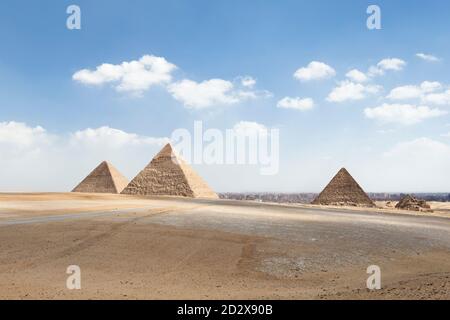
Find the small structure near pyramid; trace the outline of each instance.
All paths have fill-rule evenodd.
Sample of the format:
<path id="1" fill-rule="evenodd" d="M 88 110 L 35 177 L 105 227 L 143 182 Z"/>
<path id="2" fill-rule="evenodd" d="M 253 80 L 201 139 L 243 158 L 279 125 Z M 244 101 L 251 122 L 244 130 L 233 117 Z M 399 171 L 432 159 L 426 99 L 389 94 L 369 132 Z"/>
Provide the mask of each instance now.
<path id="1" fill-rule="evenodd" d="M 345 168 L 342 168 L 319 195 L 312 203 L 318 205 L 332 205 L 351 206 L 374 207 L 376 206 L 373 202 L 359 185 Z"/>
<path id="2" fill-rule="evenodd" d="M 89 193 L 109 193 L 116 194 L 121 193 L 124 188 L 128 185 L 128 179 L 123 176 L 117 169 L 108 162 L 104 161 L 89 174 L 78 186 L 74 188 L 72 192 Z"/>
<path id="3" fill-rule="evenodd" d="M 198 198 L 218 198 L 217 194 L 210 188 L 207 184 L 180 156 L 176 154 L 171 145 L 167 144 L 152 160 L 130 183 L 122 192 L 122 194 L 141 195 L 157 195 L 176 196 Z"/>
<path id="4" fill-rule="evenodd" d="M 406 195 L 401 199 L 395 207 L 397 209 L 415 211 L 423 211 L 432 212 L 431 209 L 430 205 L 424 200 L 418 199 L 411 195 Z"/>

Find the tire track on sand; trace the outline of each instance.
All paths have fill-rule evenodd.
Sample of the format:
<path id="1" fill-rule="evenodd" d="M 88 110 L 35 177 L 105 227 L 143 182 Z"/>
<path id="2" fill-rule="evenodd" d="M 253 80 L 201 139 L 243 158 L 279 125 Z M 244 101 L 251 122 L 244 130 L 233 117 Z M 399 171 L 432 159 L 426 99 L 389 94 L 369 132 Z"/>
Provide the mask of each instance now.
<path id="1" fill-rule="evenodd" d="M 68 256 L 73 255 L 89 248 L 118 234 L 128 227 L 136 223 L 147 218 L 159 215 L 166 214 L 176 211 L 181 212 L 192 210 L 202 207 L 206 205 L 198 205 L 200 206 L 187 207 L 170 207 L 155 209 L 149 209 L 149 213 L 121 222 L 107 223 L 112 224 L 109 230 L 96 235 L 86 237 L 86 238 L 68 248 L 46 256 L 38 258 L 31 262 L 24 263 L 25 267 L 31 268 L 37 265 L 41 265 L 57 259 L 64 258 Z"/>

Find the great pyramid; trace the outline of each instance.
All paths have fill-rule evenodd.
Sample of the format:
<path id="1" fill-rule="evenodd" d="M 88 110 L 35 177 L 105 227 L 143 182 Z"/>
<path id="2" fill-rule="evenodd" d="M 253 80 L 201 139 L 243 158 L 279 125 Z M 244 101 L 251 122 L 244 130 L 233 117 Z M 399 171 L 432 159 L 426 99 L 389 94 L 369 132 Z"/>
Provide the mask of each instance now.
<path id="1" fill-rule="evenodd" d="M 340 205 L 357 206 L 374 207 L 375 205 L 372 201 L 359 185 L 353 178 L 345 168 L 342 168 L 313 202 L 311 204 L 324 205 Z"/>
<path id="2" fill-rule="evenodd" d="M 104 161 L 87 176 L 72 192 L 91 193 L 119 193 L 128 185 L 128 180 L 113 166 L 109 162 Z"/>
<path id="3" fill-rule="evenodd" d="M 177 196 L 199 198 L 218 198 L 217 194 L 213 192 L 204 180 L 194 172 L 194 170 L 182 159 L 175 152 L 170 144 L 167 144 L 152 160 L 130 183 L 122 192 L 122 194 L 145 195 L 162 195 Z"/>

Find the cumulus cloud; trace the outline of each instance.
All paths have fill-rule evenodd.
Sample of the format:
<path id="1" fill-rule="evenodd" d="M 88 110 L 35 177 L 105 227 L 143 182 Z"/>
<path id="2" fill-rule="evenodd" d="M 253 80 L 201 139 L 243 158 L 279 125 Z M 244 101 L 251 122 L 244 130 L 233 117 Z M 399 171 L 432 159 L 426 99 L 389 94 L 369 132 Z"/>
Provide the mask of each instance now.
<path id="1" fill-rule="evenodd" d="M 372 78 L 377 76 L 381 76 L 384 75 L 384 70 L 381 69 L 376 66 L 370 66 L 369 69 L 368 73 L 368 77 Z"/>
<path id="2" fill-rule="evenodd" d="M 442 88 L 442 84 L 436 81 L 424 81 L 420 86 L 420 87 L 424 93 L 429 93 L 434 92 Z"/>
<path id="3" fill-rule="evenodd" d="M 221 79 L 212 79 L 199 82 L 187 79 L 174 82 L 172 73 L 177 67 L 162 57 L 158 57 L 150 55 L 146 55 L 138 60 L 126 62 L 117 65 L 111 64 L 104 64 L 100 65 L 93 70 L 87 69 L 83 69 L 78 71 L 72 76 L 73 80 L 84 84 L 97 86 L 105 84 L 112 84 L 117 91 L 122 92 L 127 92 L 140 97 L 147 90 L 156 85 L 163 85 L 166 90 L 177 100 L 183 103 L 186 107 L 194 109 L 201 109 L 216 106 L 234 104 L 245 100 L 270 97 L 271 93 L 267 91 L 257 91 L 252 89 L 256 84 L 256 80 L 250 76 L 244 76 L 236 78 L 234 82 Z"/>
<path id="4" fill-rule="evenodd" d="M 420 87 L 412 85 L 407 85 L 405 86 L 397 87 L 391 90 L 390 94 L 386 97 L 393 100 L 401 100 L 419 98 L 422 94 L 422 90 Z"/>
<path id="5" fill-rule="evenodd" d="M 442 88 L 442 86 L 439 82 L 423 81 L 419 86 L 413 85 L 409 85 L 397 87 L 391 90 L 390 94 L 386 97 L 392 100 L 404 100 L 420 98 L 424 98 L 424 95 L 434 92 Z"/>
<path id="6" fill-rule="evenodd" d="M 124 146 L 156 145 L 162 145 L 170 141 L 166 138 L 158 138 L 142 136 L 132 133 L 128 133 L 124 131 L 106 126 L 105 126 L 94 129 L 89 128 L 71 133 L 70 142 L 73 145 L 88 145 L 96 147 L 101 146 L 111 148 L 120 148 Z"/>
<path id="7" fill-rule="evenodd" d="M 286 97 L 278 101 L 277 106 L 279 108 L 289 109 L 293 109 L 303 111 L 309 110 L 313 109 L 315 105 L 313 99 L 309 98 L 290 97 Z"/>
<path id="8" fill-rule="evenodd" d="M 419 58 L 428 62 L 437 62 L 441 60 L 437 57 L 433 55 L 429 54 L 422 53 L 418 53 L 415 55 Z"/>
<path id="9" fill-rule="evenodd" d="M 403 70 L 407 63 L 403 60 L 398 58 L 387 58 L 377 62 L 379 63 L 375 66 L 371 66 L 368 73 L 369 77 L 372 77 L 384 75 L 385 71 L 399 71 Z"/>
<path id="10" fill-rule="evenodd" d="M 237 135 L 248 136 L 257 135 L 264 136 L 268 134 L 268 128 L 264 125 L 256 122 L 246 121 L 240 121 L 233 126 L 233 129 Z"/>
<path id="11" fill-rule="evenodd" d="M 450 105 L 450 89 L 445 90 L 445 86 L 438 82 L 434 81 L 425 81 L 418 85 L 409 85 L 397 87 L 391 90 L 387 98 L 393 100 L 403 100 L 420 99 L 422 104 L 435 105 Z"/>
<path id="12" fill-rule="evenodd" d="M 446 91 L 438 93 L 431 93 L 424 96 L 423 99 L 424 103 L 426 103 L 438 105 L 450 105 L 450 89 L 446 90 Z"/>
<path id="13" fill-rule="evenodd" d="M 181 81 L 173 83 L 168 86 L 168 90 L 175 99 L 183 103 L 187 108 L 196 109 L 202 109 L 215 106 L 236 104 L 245 100 L 254 99 L 261 97 L 266 97 L 271 95 L 266 91 L 255 91 L 237 88 L 234 83 L 221 79 L 212 79 L 201 82 L 186 79 Z"/>
<path id="14" fill-rule="evenodd" d="M 391 58 L 393 59 L 384 59 L 380 61 L 377 65 L 377 67 L 383 70 L 387 70 L 400 71 L 403 69 L 406 64 L 406 62 L 400 59 L 396 58 Z"/>
<path id="15" fill-rule="evenodd" d="M 243 87 L 252 88 L 255 86 L 256 82 L 256 81 L 253 77 L 249 76 L 245 76 L 241 78 L 241 83 Z"/>
<path id="16" fill-rule="evenodd" d="M 0 146 L 2 146 L 2 153 L 7 152 L 12 150 L 10 149 L 16 149 L 20 150 L 25 148 L 37 150 L 43 146 L 52 143 L 53 137 L 47 133 L 45 129 L 40 126 L 32 127 L 29 126 L 24 123 L 11 121 L 12 122 L 0 122 Z"/>
<path id="17" fill-rule="evenodd" d="M 137 94 L 140 94 L 155 85 L 170 83 L 172 77 L 171 73 L 176 69 L 175 65 L 169 62 L 164 58 L 151 55 L 145 55 L 140 59 L 122 63 L 117 65 L 111 64 L 103 64 L 99 66 L 94 70 L 84 69 L 77 71 L 72 78 L 76 81 L 88 85 L 102 85 L 108 83 L 113 83 L 117 91 L 129 92 Z"/>
<path id="18" fill-rule="evenodd" d="M 447 112 L 439 109 L 433 109 L 426 106 L 418 106 L 407 104 L 388 104 L 384 104 L 374 108 L 366 108 L 364 111 L 366 118 L 373 119 L 379 121 L 383 123 L 395 123 L 405 125 L 411 125 L 419 123 L 427 119 L 438 117 L 447 114 Z"/>
<path id="19" fill-rule="evenodd" d="M 336 71 L 330 66 L 322 62 L 312 61 L 307 67 L 303 67 L 298 69 L 294 74 L 295 78 L 301 81 L 307 81 L 325 79 L 333 77 L 336 75 Z"/>
<path id="20" fill-rule="evenodd" d="M 382 87 L 375 85 L 364 85 L 360 83 L 356 83 L 346 80 L 339 83 L 337 87 L 335 87 L 327 97 L 327 101 L 332 102 L 342 102 L 354 100 L 360 100 L 366 98 L 370 94 L 375 94 L 379 92 L 382 88 Z"/>
<path id="21" fill-rule="evenodd" d="M 364 73 L 356 69 L 352 69 L 354 70 L 350 70 L 346 75 L 346 77 L 350 79 L 351 81 L 360 83 L 367 82 L 369 79 L 369 77 Z"/>
<path id="22" fill-rule="evenodd" d="M 170 93 L 172 94 L 175 99 L 183 103 L 186 107 L 198 109 L 206 108 L 217 104 L 222 105 L 227 105 L 236 103 L 240 100 L 232 93 L 233 83 L 231 82 L 220 79 L 213 79 L 204 81 L 199 83 L 194 81 L 185 79 L 179 82 L 171 84 L 168 88 Z"/>
<path id="23" fill-rule="evenodd" d="M 69 191 L 96 166 L 103 160 L 110 161 L 129 178 L 134 177 L 162 146 L 169 139 L 144 136 L 108 127 L 81 130 L 73 133 L 53 134 L 39 126 L 30 126 L 24 123 L 14 122 L 1 122 L 0 127 L 0 166 L 9 169 L 2 172 L 0 191 Z"/>

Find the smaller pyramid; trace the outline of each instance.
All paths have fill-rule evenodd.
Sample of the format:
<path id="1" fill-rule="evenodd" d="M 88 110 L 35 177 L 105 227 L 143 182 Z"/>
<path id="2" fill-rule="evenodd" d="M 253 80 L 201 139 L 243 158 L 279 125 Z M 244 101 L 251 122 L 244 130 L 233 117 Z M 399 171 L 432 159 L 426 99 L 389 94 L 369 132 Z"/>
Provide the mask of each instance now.
<path id="1" fill-rule="evenodd" d="M 376 207 L 373 202 L 359 185 L 345 168 L 342 168 L 319 195 L 312 203 L 318 205 L 334 205 L 355 206 Z"/>
<path id="2" fill-rule="evenodd" d="M 142 195 L 157 195 L 174 196 L 198 198 L 218 198 L 217 194 L 213 191 L 201 177 L 175 152 L 170 144 L 167 144 L 152 160 L 130 183 L 122 192 L 123 194 Z"/>
<path id="3" fill-rule="evenodd" d="M 104 161 L 89 174 L 78 186 L 74 188 L 72 192 L 89 193 L 109 193 L 116 194 L 121 193 L 123 189 L 127 186 L 128 180 L 113 166 L 109 162 Z"/>
<path id="4" fill-rule="evenodd" d="M 415 211 L 431 211 L 432 213 L 430 205 L 424 200 L 418 199 L 411 195 L 406 195 L 401 199 L 395 207 L 397 209 Z"/>

